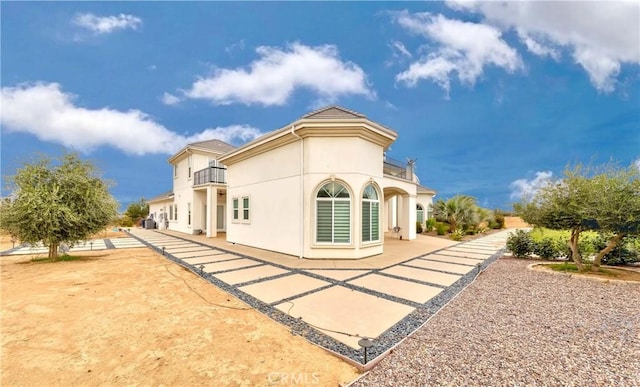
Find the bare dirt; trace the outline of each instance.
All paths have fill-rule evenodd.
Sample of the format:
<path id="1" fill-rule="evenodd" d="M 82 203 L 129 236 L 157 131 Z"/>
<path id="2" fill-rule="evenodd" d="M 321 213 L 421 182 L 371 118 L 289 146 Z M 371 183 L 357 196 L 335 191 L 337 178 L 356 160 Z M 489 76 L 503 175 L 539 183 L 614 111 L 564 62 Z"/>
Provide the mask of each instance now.
<path id="1" fill-rule="evenodd" d="M 640 271 L 637 271 L 637 268 L 617 268 L 609 266 L 605 266 L 598 272 L 587 271 L 579 272 L 563 272 L 555 271 L 543 264 L 534 265 L 533 269 L 556 273 L 561 273 L 567 275 L 597 278 L 604 281 L 611 280 L 615 280 L 640 282 Z"/>
<path id="2" fill-rule="evenodd" d="M 218 385 L 249 386 L 311 384 L 330 386 L 345 384 L 359 376 L 355 368 L 321 349 L 292 334 L 289 330 L 200 278 L 145 248 L 83 252 L 80 260 L 50 263 L 33 263 L 30 256 L 0 256 L 1 280 L 1 322 L 2 344 L 0 385 L 25 386 L 169 385 L 173 386 Z M 2 239 L 2 250 L 12 246 Z"/>

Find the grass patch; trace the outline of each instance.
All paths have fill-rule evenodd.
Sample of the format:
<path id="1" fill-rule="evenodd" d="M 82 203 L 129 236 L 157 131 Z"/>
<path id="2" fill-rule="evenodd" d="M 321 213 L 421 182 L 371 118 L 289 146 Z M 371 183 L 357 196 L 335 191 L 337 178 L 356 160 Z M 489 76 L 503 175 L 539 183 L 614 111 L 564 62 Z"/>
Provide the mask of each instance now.
<path id="1" fill-rule="evenodd" d="M 66 261 L 72 261 L 81 260 L 85 257 L 65 254 L 65 255 L 58 256 L 57 260 L 53 260 L 47 257 L 39 257 L 33 258 L 32 257 L 31 262 L 36 263 L 48 263 Z"/>
<path id="2" fill-rule="evenodd" d="M 553 230 L 541 227 L 537 227 L 532 230 L 530 234 L 533 240 L 537 242 L 545 238 L 550 238 L 555 240 L 562 239 L 570 239 L 570 230 Z M 598 233 L 594 231 L 583 231 L 580 237 L 581 239 L 592 238 L 596 238 L 598 235 Z"/>

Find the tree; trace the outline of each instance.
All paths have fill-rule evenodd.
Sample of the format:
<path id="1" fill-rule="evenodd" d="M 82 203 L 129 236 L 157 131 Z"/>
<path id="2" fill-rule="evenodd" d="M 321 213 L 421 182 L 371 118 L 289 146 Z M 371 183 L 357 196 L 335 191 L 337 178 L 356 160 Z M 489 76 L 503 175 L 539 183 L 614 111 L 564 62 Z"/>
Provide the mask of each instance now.
<path id="1" fill-rule="evenodd" d="M 80 160 L 76 154 L 67 154 L 56 160 L 42 157 L 33 163 L 25 165 L 8 181 L 13 192 L 8 203 L 3 203 L 0 215 L 0 227 L 23 242 L 30 243 L 42 242 L 49 247 L 49 259 L 58 260 L 58 249 L 61 243 L 72 245 L 103 229 L 117 216 L 118 204 L 108 191 L 108 185 L 96 175 L 97 170 L 91 163 Z"/>
<path id="2" fill-rule="evenodd" d="M 591 178 L 592 191 L 598 194 L 591 198 L 593 202 L 587 210 L 587 214 L 596 224 L 598 230 L 611 235 L 606 246 L 596 254 L 593 264 L 593 270 L 597 270 L 601 264 L 602 258 L 622 242 L 626 236 L 640 235 L 640 170 L 635 166 L 631 166 L 626 169 L 619 169 L 612 165 L 608 165 Z"/>
<path id="3" fill-rule="evenodd" d="M 127 208 L 124 214 L 134 221 L 134 222 L 142 218 L 146 218 L 149 214 L 149 206 L 145 199 L 141 198 L 138 202 L 131 203 Z"/>
<path id="4" fill-rule="evenodd" d="M 464 195 L 457 195 L 445 201 L 444 199 L 437 200 L 433 208 L 435 218 L 439 221 L 449 223 L 451 232 L 460 228 L 464 230 L 477 224 L 481 221 L 478 213 L 478 208 L 475 203 L 475 199 L 472 197 Z"/>
<path id="5" fill-rule="evenodd" d="M 585 270 L 578 247 L 579 236 L 585 230 L 595 230 L 605 233 L 614 233 L 606 247 L 596 255 L 592 268 L 597 271 L 603 257 L 620 243 L 626 235 L 638 234 L 640 225 L 640 179 L 638 170 L 634 165 L 623 171 L 612 163 L 599 167 L 585 167 L 578 165 L 572 168 L 567 167 L 561 180 L 551 181 L 540 189 L 533 197 L 514 205 L 517 214 L 532 225 L 557 230 L 570 230 L 569 246 L 572 253 L 572 259 L 580 271 Z"/>

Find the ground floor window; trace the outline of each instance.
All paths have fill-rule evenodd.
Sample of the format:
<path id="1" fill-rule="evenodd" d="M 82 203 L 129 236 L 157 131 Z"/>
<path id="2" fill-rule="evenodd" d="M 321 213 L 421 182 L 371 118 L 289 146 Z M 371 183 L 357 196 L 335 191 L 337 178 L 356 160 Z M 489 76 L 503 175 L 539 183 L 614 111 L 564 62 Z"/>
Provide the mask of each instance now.
<path id="1" fill-rule="evenodd" d="M 363 193 L 362 200 L 362 242 L 371 242 L 379 240 L 379 199 L 378 194 L 375 188 L 372 184 L 368 184 Z"/>
<path id="2" fill-rule="evenodd" d="M 418 223 L 423 224 L 424 222 L 424 209 L 421 204 L 417 204 L 416 207 L 416 218 Z"/>
<path id="3" fill-rule="evenodd" d="M 323 243 L 332 243 L 343 244 L 351 242 L 350 236 L 351 236 L 350 224 L 351 202 L 350 194 L 345 186 L 336 182 L 330 182 L 321 187 L 316 196 L 316 242 Z"/>
<path id="4" fill-rule="evenodd" d="M 239 220 L 239 200 L 238 198 L 234 198 L 232 199 L 233 207 L 233 214 L 232 219 L 235 221 Z"/>

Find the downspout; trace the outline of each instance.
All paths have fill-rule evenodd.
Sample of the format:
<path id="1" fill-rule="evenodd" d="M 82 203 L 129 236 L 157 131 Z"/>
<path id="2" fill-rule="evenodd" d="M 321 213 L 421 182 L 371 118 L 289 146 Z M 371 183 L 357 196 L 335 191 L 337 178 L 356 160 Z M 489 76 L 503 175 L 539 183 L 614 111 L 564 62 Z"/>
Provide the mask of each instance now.
<path id="1" fill-rule="evenodd" d="M 295 133 L 295 125 L 292 125 L 291 130 L 291 134 L 296 137 L 300 140 L 300 169 L 299 173 L 300 177 L 300 212 L 301 216 L 300 225 L 300 236 L 299 234 L 300 242 L 300 246 L 299 259 L 302 259 L 304 254 L 304 228 L 305 224 L 304 219 L 304 183 L 303 179 L 304 163 L 304 145 L 302 137 L 301 137 Z"/>

